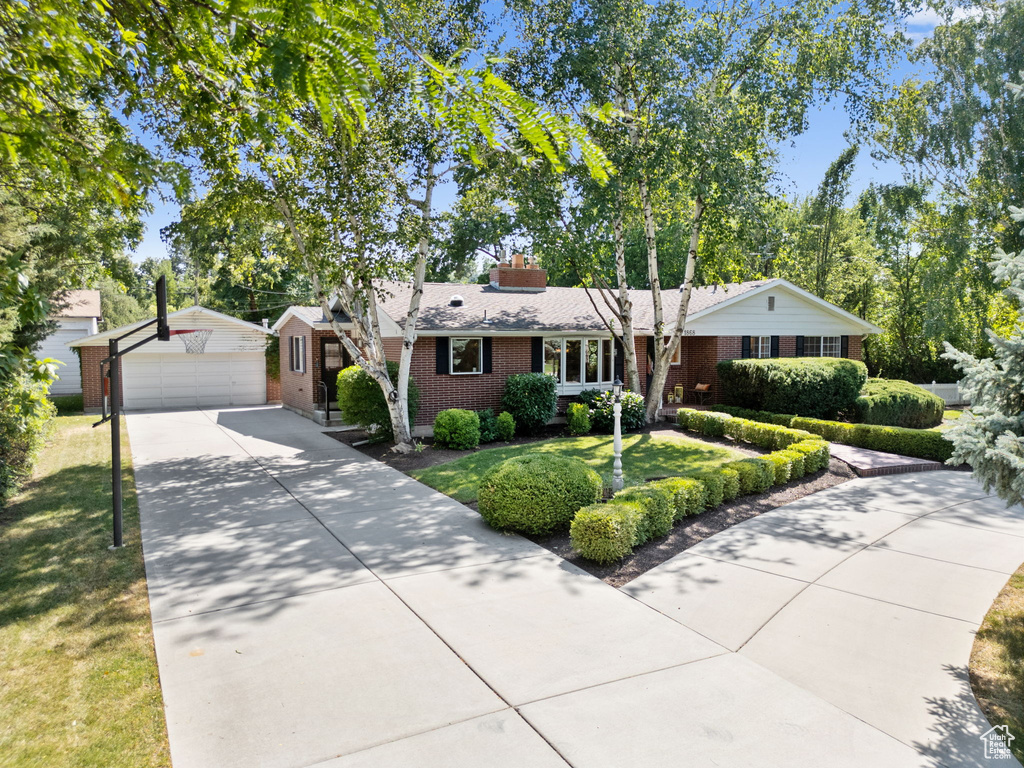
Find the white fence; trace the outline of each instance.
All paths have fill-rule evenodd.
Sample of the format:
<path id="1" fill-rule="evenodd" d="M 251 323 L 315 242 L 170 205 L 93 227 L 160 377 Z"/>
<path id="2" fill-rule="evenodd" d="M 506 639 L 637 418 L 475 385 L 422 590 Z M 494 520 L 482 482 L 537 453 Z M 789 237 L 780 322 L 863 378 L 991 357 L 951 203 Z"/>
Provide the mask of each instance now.
<path id="1" fill-rule="evenodd" d="M 961 394 L 958 382 L 940 384 L 933 381 L 931 384 L 919 384 L 920 387 L 940 397 L 945 401 L 946 405 L 968 405 L 969 403 L 965 397 Z"/>

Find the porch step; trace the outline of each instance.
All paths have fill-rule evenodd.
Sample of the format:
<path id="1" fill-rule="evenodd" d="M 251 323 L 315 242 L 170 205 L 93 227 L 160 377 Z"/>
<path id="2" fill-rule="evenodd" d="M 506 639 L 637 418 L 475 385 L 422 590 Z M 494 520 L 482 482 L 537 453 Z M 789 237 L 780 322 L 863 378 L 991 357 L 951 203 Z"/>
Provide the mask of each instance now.
<path id="1" fill-rule="evenodd" d="M 344 427 L 349 426 L 338 416 L 337 412 L 332 410 L 330 420 L 326 416 L 326 412 L 322 410 L 315 410 L 313 413 L 313 420 L 319 425 L 323 427 Z"/>
<path id="2" fill-rule="evenodd" d="M 940 462 L 880 452 L 836 443 L 830 443 L 831 455 L 847 464 L 861 477 L 868 477 L 926 471 L 947 470 L 951 468 Z"/>

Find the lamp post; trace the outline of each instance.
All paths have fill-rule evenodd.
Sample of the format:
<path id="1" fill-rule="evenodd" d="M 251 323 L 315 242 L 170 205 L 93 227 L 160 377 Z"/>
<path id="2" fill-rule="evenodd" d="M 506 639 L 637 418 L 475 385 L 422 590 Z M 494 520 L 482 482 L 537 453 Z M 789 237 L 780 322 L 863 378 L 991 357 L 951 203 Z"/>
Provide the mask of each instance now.
<path id="1" fill-rule="evenodd" d="M 621 429 L 621 398 L 623 382 L 616 378 L 613 384 L 614 403 L 613 407 L 614 421 L 614 437 L 613 446 L 614 458 L 612 484 L 612 490 L 615 494 L 622 489 L 624 484 L 621 457 L 622 450 Z"/>

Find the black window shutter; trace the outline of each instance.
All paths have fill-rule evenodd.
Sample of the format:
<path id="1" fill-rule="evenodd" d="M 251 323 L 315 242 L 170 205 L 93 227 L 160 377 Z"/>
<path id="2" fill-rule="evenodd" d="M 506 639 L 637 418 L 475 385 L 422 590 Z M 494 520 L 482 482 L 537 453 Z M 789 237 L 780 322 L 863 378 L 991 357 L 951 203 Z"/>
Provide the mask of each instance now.
<path id="1" fill-rule="evenodd" d="M 841 338 L 841 358 L 849 358 L 849 336 L 844 334 Z"/>
<path id="2" fill-rule="evenodd" d="M 751 354 L 751 336 L 744 336 L 740 338 L 742 338 L 741 352 L 741 357 L 745 359 L 750 358 Z"/>
<path id="3" fill-rule="evenodd" d="M 771 336 L 771 357 L 776 358 L 780 356 L 779 350 L 780 342 L 780 336 Z"/>
<path id="4" fill-rule="evenodd" d="M 795 356 L 800 357 L 804 356 L 804 336 L 800 335 L 795 337 Z"/>
<path id="5" fill-rule="evenodd" d="M 439 375 L 448 375 L 450 372 L 450 352 L 449 337 L 435 337 L 436 347 L 436 373 Z"/>
<path id="6" fill-rule="evenodd" d="M 294 353 L 295 345 L 295 337 L 290 335 L 289 340 L 289 371 L 295 371 L 295 357 Z"/>
<path id="7" fill-rule="evenodd" d="M 617 336 L 614 341 L 614 376 L 620 381 L 625 381 L 625 374 L 624 370 L 625 356 L 624 346 Z"/>
<path id="8" fill-rule="evenodd" d="M 544 342 L 543 337 L 532 337 L 531 342 L 531 372 L 536 373 L 543 373 L 544 369 Z"/>
<path id="9" fill-rule="evenodd" d="M 483 373 L 492 373 L 492 343 L 493 339 L 490 337 L 484 337 L 482 343 Z"/>

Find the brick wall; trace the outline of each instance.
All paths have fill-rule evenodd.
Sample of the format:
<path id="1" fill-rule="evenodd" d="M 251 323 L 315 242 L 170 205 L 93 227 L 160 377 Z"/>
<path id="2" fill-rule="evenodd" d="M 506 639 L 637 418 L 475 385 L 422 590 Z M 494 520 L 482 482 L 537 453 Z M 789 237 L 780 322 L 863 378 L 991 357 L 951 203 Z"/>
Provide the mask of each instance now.
<path id="1" fill-rule="evenodd" d="M 312 354 L 313 350 L 312 331 L 311 327 L 299 319 L 292 317 L 279 331 L 281 349 L 280 360 L 280 399 L 283 404 L 308 413 L 313 410 L 314 396 Z M 291 355 L 290 351 L 291 337 L 300 335 L 306 337 L 306 371 L 301 373 L 290 370 Z"/>
<path id="2" fill-rule="evenodd" d="M 492 268 L 489 274 L 489 282 L 496 283 L 500 289 L 524 288 L 529 289 L 542 289 L 546 287 L 547 277 L 546 270 L 535 268 L 516 268 L 503 266 Z"/>
<path id="3" fill-rule="evenodd" d="M 102 408 L 103 386 L 103 380 L 100 375 L 99 365 L 100 361 L 108 356 L 108 346 L 86 346 L 80 347 L 81 355 L 83 400 L 83 409 L 98 409 Z M 121 390 L 122 397 L 120 401 L 123 405 L 123 384 Z M 123 382 L 123 376 L 119 379 Z"/>
<path id="4" fill-rule="evenodd" d="M 279 379 L 275 379 L 269 375 L 266 378 L 267 403 L 277 403 L 281 402 L 281 388 Z"/>
<path id="5" fill-rule="evenodd" d="M 861 361 L 863 359 L 862 354 L 862 336 L 849 335 L 848 340 L 848 357 L 849 359 Z"/>

